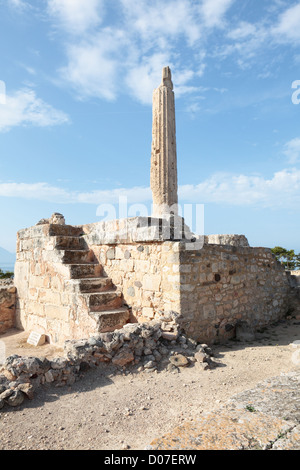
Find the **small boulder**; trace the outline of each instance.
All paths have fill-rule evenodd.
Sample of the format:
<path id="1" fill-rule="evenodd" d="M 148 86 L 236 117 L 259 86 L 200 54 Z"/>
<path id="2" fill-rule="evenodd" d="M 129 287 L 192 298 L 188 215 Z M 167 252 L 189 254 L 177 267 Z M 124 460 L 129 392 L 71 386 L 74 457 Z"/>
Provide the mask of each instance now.
<path id="1" fill-rule="evenodd" d="M 170 363 L 177 367 L 185 367 L 189 364 L 189 360 L 184 356 L 180 354 L 176 354 L 178 355 L 171 356 L 169 359 Z"/>
<path id="2" fill-rule="evenodd" d="M 21 390 L 14 390 L 12 394 L 5 400 L 7 404 L 13 407 L 15 407 L 20 405 L 23 403 L 25 396 Z"/>
<path id="3" fill-rule="evenodd" d="M 123 347 L 116 355 L 112 360 L 112 363 L 115 365 L 120 366 L 124 366 L 133 361 L 134 361 L 134 355 L 132 351 L 128 348 Z"/>

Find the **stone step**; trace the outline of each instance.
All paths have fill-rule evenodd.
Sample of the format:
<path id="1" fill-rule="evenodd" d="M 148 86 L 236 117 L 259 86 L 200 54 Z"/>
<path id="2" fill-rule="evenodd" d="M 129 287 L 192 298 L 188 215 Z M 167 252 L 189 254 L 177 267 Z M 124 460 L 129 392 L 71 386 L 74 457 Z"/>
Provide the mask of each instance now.
<path id="1" fill-rule="evenodd" d="M 103 269 L 101 265 L 97 263 L 89 263 L 85 264 L 68 264 L 69 270 L 70 268 L 70 273 L 71 279 L 79 279 L 94 278 L 98 278 L 102 276 L 102 271 Z"/>
<path id="2" fill-rule="evenodd" d="M 89 315 L 93 317 L 97 324 L 98 330 L 100 332 L 108 332 L 113 331 L 116 329 L 122 328 L 130 319 L 130 312 L 128 308 L 125 307 L 112 310 L 99 312 L 97 311 L 90 311 Z"/>
<path id="3" fill-rule="evenodd" d="M 104 277 L 101 277 L 97 278 L 89 278 L 81 279 L 79 282 L 79 289 L 81 293 L 92 293 L 103 292 L 108 290 L 112 291 L 113 290 L 113 286 L 111 278 Z"/>
<path id="4" fill-rule="evenodd" d="M 52 236 L 71 236 L 78 237 L 82 235 L 83 235 L 83 231 L 81 227 L 79 227 L 68 225 L 64 225 L 50 224 L 49 227 L 49 235 Z"/>
<path id="5" fill-rule="evenodd" d="M 123 294 L 119 291 L 108 291 L 104 292 L 85 294 L 81 294 L 87 297 L 86 301 L 89 309 L 94 312 L 99 312 L 107 310 L 118 309 L 123 306 Z"/>
<path id="6" fill-rule="evenodd" d="M 64 236 L 60 235 L 55 237 L 55 247 L 56 249 L 65 250 L 86 250 L 87 248 L 85 240 L 81 237 L 76 236 Z"/>
<path id="7" fill-rule="evenodd" d="M 65 264 L 82 264 L 95 263 L 95 258 L 93 252 L 89 250 L 64 250 L 63 254 L 62 261 Z"/>

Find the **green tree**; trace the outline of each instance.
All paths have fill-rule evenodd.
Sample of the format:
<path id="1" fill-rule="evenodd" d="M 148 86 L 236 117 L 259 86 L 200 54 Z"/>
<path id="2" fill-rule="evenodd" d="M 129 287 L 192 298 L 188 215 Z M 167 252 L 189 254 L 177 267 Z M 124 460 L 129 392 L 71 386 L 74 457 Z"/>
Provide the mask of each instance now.
<path id="1" fill-rule="evenodd" d="M 13 272 L 3 272 L 1 268 L 0 270 L 0 279 L 8 279 L 13 278 L 14 274 Z"/>
<path id="2" fill-rule="evenodd" d="M 278 246 L 276 246 L 271 250 L 275 256 L 278 261 L 284 266 L 286 270 L 296 270 L 300 268 L 300 254 L 295 254 L 295 250 L 288 250 L 285 248 Z"/>

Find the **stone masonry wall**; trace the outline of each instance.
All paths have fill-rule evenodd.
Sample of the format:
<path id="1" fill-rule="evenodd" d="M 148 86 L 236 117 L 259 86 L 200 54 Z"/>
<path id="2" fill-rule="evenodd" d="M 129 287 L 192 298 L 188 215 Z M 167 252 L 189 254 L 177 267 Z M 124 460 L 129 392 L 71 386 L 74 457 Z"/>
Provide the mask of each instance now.
<path id="1" fill-rule="evenodd" d="M 235 332 L 235 327 L 238 322 L 245 321 L 254 329 L 258 329 L 278 320 L 288 313 L 290 288 L 285 271 L 275 258 L 270 249 L 263 248 L 205 245 L 201 251 L 188 251 L 183 248 L 180 252 L 181 288 L 181 303 L 182 325 L 187 333 L 194 338 L 201 338 L 201 341 L 215 341 L 233 336 Z"/>
<path id="2" fill-rule="evenodd" d="M 17 313 L 17 326 L 29 331 L 33 330 L 48 335 L 51 342 L 62 342 L 67 339 L 77 339 L 91 336 L 97 330 L 94 315 L 90 315 L 85 298 L 95 299 L 95 294 L 80 294 L 78 279 L 71 279 L 74 265 L 65 263 L 68 251 L 57 249 L 64 238 L 64 244 L 76 234 L 79 243 L 83 242 L 88 257 L 96 262 L 94 268 L 112 280 L 114 287 L 122 294 L 125 306 L 131 308 L 131 317 L 126 317 L 125 321 L 146 321 L 176 318 L 181 328 L 191 337 L 199 342 L 212 343 L 234 336 L 237 323 L 245 320 L 251 327 L 257 329 L 280 319 L 288 312 L 288 299 L 291 289 L 286 274 L 269 249 L 249 247 L 240 236 L 238 246 L 190 242 L 166 241 L 161 234 L 160 226 L 149 227 L 146 218 L 130 220 L 133 230 L 129 233 L 124 233 L 124 222 L 119 221 L 119 230 L 110 230 L 110 224 L 92 224 L 80 227 L 45 225 L 37 226 L 18 232 L 17 260 L 15 274 L 15 284 L 18 290 Z"/>
<path id="3" fill-rule="evenodd" d="M 0 282 L 0 334 L 4 333 L 15 326 L 15 316 L 16 294 L 16 289 L 12 282 Z"/>
<path id="4" fill-rule="evenodd" d="M 70 226 L 58 226 L 46 224 L 31 227 L 18 232 L 17 247 L 17 256 L 15 268 L 15 285 L 17 289 L 16 327 L 29 332 L 33 330 L 41 334 L 45 334 L 50 343 L 63 343 L 66 339 L 88 337 L 90 332 L 95 331 L 95 322 L 89 315 L 82 296 L 77 295 L 78 286 L 77 281 L 71 279 L 70 268 L 63 260 L 64 251 L 60 251 L 55 248 L 62 238 L 70 237 L 77 230 Z M 59 235 L 55 236 L 59 228 Z"/>
<path id="5" fill-rule="evenodd" d="M 108 232 L 103 244 L 103 234 L 97 235 L 96 223 L 82 228 L 87 242 L 101 264 L 105 272 L 122 291 L 125 299 L 132 309 L 133 316 L 139 321 L 160 318 L 164 315 L 174 314 L 188 335 L 198 341 L 211 343 L 235 336 L 235 328 L 238 322 L 245 321 L 253 328 L 258 329 L 282 318 L 288 311 L 288 298 L 290 294 L 290 287 L 285 271 L 277 261 L 269 248 L 255 248 L 247 246 L 245 237 L 239 236 L 236 246 L 206 243 L 201 249 L 192 250 L 190 243 L 157 240 L 151 242 L 140 237 L 135 240 L 131 237 L 130 242 L 118 241 L 117 237 L 110 239 Z"/>
<path id="6" fill-rule="evenodd" d="M 112 245 L 91 245 L 92 250 L 102 266 L 105 274 L 110 277 L 115 285 L 122 291 L 125 301 L 132 309 L 133 320 L 145 321 L 160 317 L 165 314 L 168 316 L 169 312 L 180 312 L 180 285 L 179 262 L 179 252 L 175 250 L 180 246 L 171 242 L 146 242 L 144 243 L 135 243 Z"/>

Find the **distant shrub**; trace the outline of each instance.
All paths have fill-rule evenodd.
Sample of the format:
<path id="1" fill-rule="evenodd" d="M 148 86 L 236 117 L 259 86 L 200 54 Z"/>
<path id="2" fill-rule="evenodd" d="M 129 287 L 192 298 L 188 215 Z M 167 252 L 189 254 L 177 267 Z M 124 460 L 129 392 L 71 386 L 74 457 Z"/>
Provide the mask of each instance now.
<path id="1" fill-rule="evenodd" d="M 296 254 L 294 250 L 288 250 L 282 247 L 277 246 L 271 249 L 272 252 L 275 256 L 278 261 L 284 266 L 286 270 L 299 270 L 300 268 L 300 254 Z"/>
<path id="2" fill-rule="evenodd" d="M 0 279 L 10 279 L 14 277 L 14 273 L 12 272 L 3 272 L 1 268 L 0 270 Z"/>

